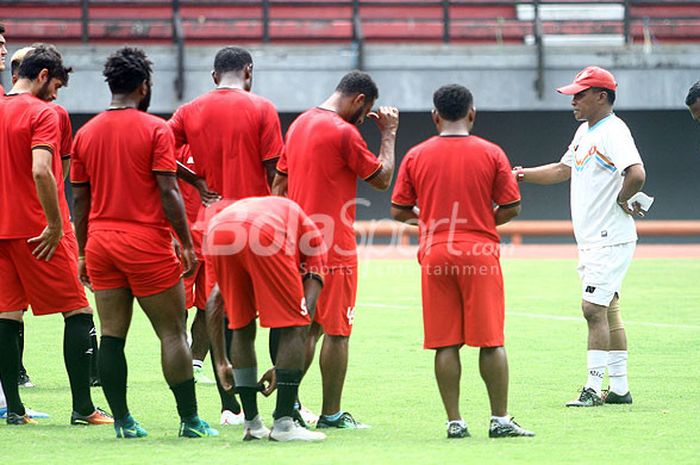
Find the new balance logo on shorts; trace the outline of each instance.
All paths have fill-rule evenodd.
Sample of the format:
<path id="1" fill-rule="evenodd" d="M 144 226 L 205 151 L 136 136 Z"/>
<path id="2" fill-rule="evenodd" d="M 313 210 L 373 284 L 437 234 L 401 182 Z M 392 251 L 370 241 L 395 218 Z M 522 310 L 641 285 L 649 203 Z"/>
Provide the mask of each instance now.
<path id="1" fill-rule="evenodd" d="M 595 292 L 596 287 L 592 286 L 587 286 L 585 290 L 585 292 L 591 294 Z"/>

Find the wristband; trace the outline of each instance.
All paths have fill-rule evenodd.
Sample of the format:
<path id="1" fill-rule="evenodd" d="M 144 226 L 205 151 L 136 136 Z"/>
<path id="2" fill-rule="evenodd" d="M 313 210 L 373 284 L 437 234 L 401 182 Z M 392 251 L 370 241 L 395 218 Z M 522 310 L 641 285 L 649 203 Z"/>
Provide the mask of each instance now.
<path id="1" fill-rule="evenodd" d="M 525 174 L 522 166 L 516 166 L 512 168 L 515 173 L 517 183 L 518 182 L 523 182 Z"/>

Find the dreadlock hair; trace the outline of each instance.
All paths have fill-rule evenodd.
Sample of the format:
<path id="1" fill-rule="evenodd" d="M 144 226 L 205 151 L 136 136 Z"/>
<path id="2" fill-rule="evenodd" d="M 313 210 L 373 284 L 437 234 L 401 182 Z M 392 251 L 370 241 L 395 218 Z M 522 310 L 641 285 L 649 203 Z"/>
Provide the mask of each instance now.
<path id="1" fill-rule="evenodd" d="M 145 81 L 150 82 L 152 71 L 151 67 L 152 63 L 147 57 L 145 53 L 142 49 L 129 47 L 123 47 L 109 56 L 104 66 L 103 74 L 112 94 L 125 94 L 133 92 L 140 85 Z"/>

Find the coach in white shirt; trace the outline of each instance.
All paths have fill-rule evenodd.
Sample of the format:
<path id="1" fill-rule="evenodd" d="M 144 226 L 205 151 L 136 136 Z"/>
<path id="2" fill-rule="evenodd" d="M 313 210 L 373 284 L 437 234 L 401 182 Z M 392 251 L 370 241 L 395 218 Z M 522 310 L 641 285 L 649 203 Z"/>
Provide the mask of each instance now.
<path id="1" fill-rule="evenodd" d="M 514 172 L 517 180 L 537 184 L 555 184 L 571 179 L 571 215 L 579 253 L 578 271 L 582 282 L 582 310 L 588 324 L 588 379 L 578 398 L 565 404 L 570 407 L 591 407 L 605 404 L 631 404 L 632 400 L 627 379 L 627 342 L 619 308 L 619 295 L 622 281 L 633 257 L 637 236 L 633 216 L 642 216 L 639 203 L 628 206 L 628 200 L 643 188 L 645 173 L 642 161 L 627 125 L 612 112 L 617 84 L 609 71 L 591 65 L 578 73 L 573 83 L 557 89 L 560 93 L 573 96 L 572 105 L 575 119 L 582 122 L 566 152 L 559 162 L 530 168 L 515 167 Z M 610 388 L 604 395 L 602 385 L 606 367 L 609 375 Z"/>

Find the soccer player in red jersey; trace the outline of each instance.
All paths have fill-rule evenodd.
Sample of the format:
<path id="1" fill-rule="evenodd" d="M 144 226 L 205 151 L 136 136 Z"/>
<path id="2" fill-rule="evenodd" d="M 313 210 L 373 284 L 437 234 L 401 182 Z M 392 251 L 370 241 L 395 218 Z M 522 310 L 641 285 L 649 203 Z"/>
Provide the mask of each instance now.
<path id="1" fill-rule="evenodd" d="M 62 164 L 62 175 L 63 179 L 67 179 L 70 167 L 70 155 L 73 140 L 72 127 L 69 114 L 63 107 L 52 101 L 58 96 L 54 93 L 48 103 L 56 112 L 59 119 L 59 144 L 60 150 L 59 152 Z M 90 382 L 91 386 L 99 386 L 99 377 L 97 373 L 97 361 L 98 349 L 96 331 L 94 324 L 90 331 L 91 346 L 90 363 Z M 12 83 L 15 84 L 19 78 L 18 74 L 19 68 L 25 55 L 32 50 L 40 43 L 33 46 L 25 47 L 16 51 L 11 58 L 11 63 Z M 19 386 L 34 387 L 23 363 L 24 343 L 24 325 L 22 324 L 19 341 L 20 351 L 20 365 Z"/>
<path id="2" fill-rule="evenodd" d="M 186 437 L 214 436 L 219 433 L 198 417 L 191 356 L 185 333 L 183 271 L 171 243 L 170 226 L 175 230 L 182 245 L 181 257 L 185 276 L 192 271 L 197 261 L 175 175 L 176 165 L 173 136 L 164 120 L 146 113 L 151 94 L 151 63 L 142 50 L 125 47 L 108 57 L 103 73 L 112 94 L 111 107 L 91 120 L 78 131 L 73 145 L 71 181 L 74 191 L 74 214 L 80 254 L 79 275 L 82 282 L 94 290 L 102 332 L 99 368 L 104 392 L 114 415 L 117 437 L 132 438 L 146 436 L 146 432 L 131 415 L 126 402 L 127 368 L 124 347 L 132 315 L 134 296 L 151 322 L 160 340 L 164 376 L 174 394 L 181 421 L 179 435 Z"/>
<path id="3" fill-rule="evenodd" d="M 509 160 L 501 148 L 495 144 L 470 134 L 476 113 L 471 92 L 460 84 L 442 86 L 434 94 L 433 120 L 439 134 L 412 148 L 402 161 L 392 198 L 392 217 L 400 221 L 418 223 L 420 228 L 419 261 L 422 273 L 422 290 L 425 348 L 436 349 L 435 370 L 438 385 L 448 417 L 447 438 L 462 438 L 470 435 L 459 411 L 459 392 L 461 368 L 459 350 L 464 344 L 480 348 L 479 367 L 489 395 L 492 415 L 489 432 L 489 437 L 534 436 L 514 422 L 507 409 L 508 367 L 504 341 L 504 321 L 505 305 L 500 261 L 500 239 L 495 226 L 506 223 L 520 213 L 520 193 L 512 174 Z"/>
<path id="4" fill-rule="evenodd" d="M 364 426 L 355 421 L 350 413 L 341 411 L 341 399 L 348 359 L 348 343 L 355 314 L 355 301 L 357 286 L 357 256 L 354 230 L 356 183 L 358 177 L 380 191 L 388 189 L 394 170 L 394 152 L 396 133 L 398 126 L 398 109 L 384 106 L 376 113 L 369 113 L 378 96 L 377 86 L 368 74 L 355 71 L 344 76 L 331 96 L 319 106 L 305 112 L 294 121 L 287 132 L 284 152 L 278 163 L 273 193 L 284 196 L 285 191 L 319 226 L 329 247 L 328 262 L 329 270 L 311 331 L 307 353 L 307 369 L 312 361 L 316 343 L 321 335 L 325 334 L 320 356 L 320 363 L 323 381 L 323 407 L 316 427 L 356 428 Z M 368 149 L 356 126 L 363 123 L 366 116 L 375 119 L 381 133 L 380 157 L 375 157 Z"/>
<path id="5" fill-rule="evenodd" d="M 57 113 L 46 104 L 68 80 L 69 69 L 64 67 L 60 53 L 53 46 L 41 45 L 27 54 L 18 71 L 19 78 L 10 92 L 0 100 L 0 209 L 4 216 L 0 224 L 0 273 L 3 277 L 0 287 L 0 376 L 8 403 L 7 423 L 12 424 L 31 423 L 22 404 L 17 388 L 19 365 L 18 335 L 24 310 L 31 304 L 34 315 L 62 313 L 65 321 L 64 344 L 64 357 L 71 387 L 73 402 L 72 424 L 99 424 L 112 423 L 112 419 L 92 404 L 89 387 L 90 330 L 93 326 L 92 312 L 77 277 L 77 246 L 70 222 L 62 184 Z"/>
<path id="6" fill-rule="evenodd" d="M 214 356 L 217 361 L 217 370 L 227 389 L 231 389 L 234 381 L 241 398 L 246 418 L 244 440 L 268 438 L 274 441 L 315 441 L 325 439 L 325 434 L 307 430 L 294 420 L 294 405 L 304 368 L 306 339 L 323 281 L 322 277 L 326 256 L 326 246 L 318 228 L 296 203 L 284 198 L 268 196 L 243 199 L 226 208 L 211 220 L 207 235 L 205 252 L 213 265 L 233 337 L 230 352 L 233 370 L 226 357 L 223 328 L 223 318 L 220 306 L 209 306 L 207 317 Z M 274 368 L 278 389 L 274 424 L 271 432 L 262 424 L 257 405 L 258 379 L 255 346 L 256 319 L 259 315 L 261 326 L 279 330 L 279 341 Z"/>

